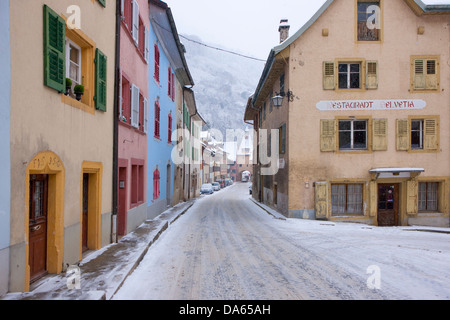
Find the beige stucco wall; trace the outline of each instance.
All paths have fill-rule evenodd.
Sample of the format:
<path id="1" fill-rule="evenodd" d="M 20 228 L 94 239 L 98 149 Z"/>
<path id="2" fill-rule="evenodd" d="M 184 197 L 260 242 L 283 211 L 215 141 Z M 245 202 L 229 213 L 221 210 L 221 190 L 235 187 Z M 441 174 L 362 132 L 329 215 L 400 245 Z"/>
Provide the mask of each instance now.
<path id="1" fill-rule="evenodd" d="M 89 161 L 101 163 L 103 168 L 101 206 L 101 211 L 103 220 L 112 212 L 112 171 L 113 137 L 114 72 L 115 56 L 115 3 L 108 1 L 105 9 L 96 1 L 81 1 L 77 3 L 81 10 L 81 29 L 108 58 L 107 103 L 107 112 L 96 111 L 92 114 L 63 103 L 61 95 L 56 91 L 44 86 L 43 51 L 43 7 L 45 3 L 60 15 L 71 16 L 65 11 L 74 1 L 48 0 L 16 0 L 10 2 L 12 84 L 11 95 L 11 246 L 23 250 L 26 241 L 25 222 L 25 193 L 26 169 L 32 159 L 39 153 L 47 150 L 57 154 L 65 167 L 64 212 L 63 222 L 65 230 L 70 230 L 64 237 L 64 265 L 74 263 L 80 259 L 80 246 L 81 184 L 82 162 Z M 23 277 L 25 258 L 23 252 L 17 254 L 13 253 L 10 287 L 11 291 L 23 289 Z M 102 234 L 104 244 L 106 236 Z"/>
<path id="2" fill-rule="evenodd" d="M 450 62 L 449 49 L 450 35 L 449 16 L 416 16 L 403 0 L 383 0 L 383 28 L 384 38 L 381 43 L 361 44 L 355 41 L 355 0 L 336 0 L 316 22 L 298 39 L 290 47 L 290 66 L 289 87 L 297 97 L 289 106 L 289 210 L 314 209 L 314 189 L 311 184 L 316 181 L 339 179 L 361 179 L 370 180 L 369 169 L 384 167 L 413 167 L 426 169 L 420 177 L 450 177 L 450 141 L 449 137 L 450 119 Z M 361 154 L 336 152 L 326 153 L 320 151 L 320 119 L 334 119 L 338 116 L 370 116 L 374 118 L 388 118 L 388 150 L 370 152 Z M 378 89 L 359 92 L 338 92 L 331 90 L 323 90 L 322 65 L 323 61 L 333 61 L 338 58 L 360 58 L 379 61 Z M 405 119 L 413 115 L 440 115 L 440 153 L 413 153 L 396 151 L 396 119 Z M 428 104 L 424 110 L 392 111 L 320 111 L 315 107 L 319 101 L 332 100 L 389 100 L 392 99 L 422 99 Z M 410 59 L 411 55 L 440 55 L 440 92 L 426 93 L 410 93 Z M 418 26 L 425 26 L 425 35 L 417 35 Z M 322 31 L 326 27 L 329 31 L 329 37 L 322 36 Z M 309 181 L 309 189 L 304 183 Z"/>

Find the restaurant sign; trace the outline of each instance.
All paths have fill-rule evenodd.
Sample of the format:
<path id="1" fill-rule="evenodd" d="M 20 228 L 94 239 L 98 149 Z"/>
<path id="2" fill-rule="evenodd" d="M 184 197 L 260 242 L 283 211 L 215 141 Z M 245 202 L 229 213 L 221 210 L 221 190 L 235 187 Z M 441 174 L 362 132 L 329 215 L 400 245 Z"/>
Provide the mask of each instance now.
<path id="1" fill-rule="evenodd" d="M 426 102 L 423 100 L 354 100 L 350 101 L 320 101 L 316 106 L 318 110 L 325 111 L 361 111 L 384 110 L 415 110 L 424 109 L 426 106 Z"/>

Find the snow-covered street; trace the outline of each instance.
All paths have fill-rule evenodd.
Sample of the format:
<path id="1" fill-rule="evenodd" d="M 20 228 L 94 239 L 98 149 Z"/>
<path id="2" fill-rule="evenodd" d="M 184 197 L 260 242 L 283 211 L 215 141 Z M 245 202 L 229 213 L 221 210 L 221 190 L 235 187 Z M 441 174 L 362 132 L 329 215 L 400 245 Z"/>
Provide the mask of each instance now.
<path id="1" fill-rule="evenodd" d="M 212 195 L 203 195 L 187 213 L 180 217 L 149 249 L 146 256 L 115 295 L 113 299 L 123 299 L 230 300 L 347 299 L 450 299 L 450 234 L 446 233 L 415 231 L 413 227 L 382 228 L 366 225 L 276 218 L 262 209 L 251 200 L 248 191 L 249 184 L 239 182 Z"/>

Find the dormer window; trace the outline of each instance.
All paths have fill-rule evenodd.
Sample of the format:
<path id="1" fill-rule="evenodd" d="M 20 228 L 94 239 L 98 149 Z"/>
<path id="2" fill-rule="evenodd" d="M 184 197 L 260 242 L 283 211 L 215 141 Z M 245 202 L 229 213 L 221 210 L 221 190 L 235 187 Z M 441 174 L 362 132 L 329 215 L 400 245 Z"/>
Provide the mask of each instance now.
<path id="1" fill-rule="evenodd" d="M 381 12 L 380 1 L 357 0 L 357 41 L 381 41 Z"/>

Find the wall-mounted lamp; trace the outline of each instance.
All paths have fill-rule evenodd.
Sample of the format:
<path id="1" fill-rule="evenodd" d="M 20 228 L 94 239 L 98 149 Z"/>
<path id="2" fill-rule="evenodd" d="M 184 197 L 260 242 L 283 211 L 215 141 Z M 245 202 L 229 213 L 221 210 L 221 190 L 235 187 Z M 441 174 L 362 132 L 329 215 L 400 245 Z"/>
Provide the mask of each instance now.
<path id="1" fill-rule="evenodd" d="M 294 98 L 292 91 L 288 90 L 287 94 L 283 91 L 279 93 L 276 93 L 276 97 L 275 95 L 272 99 L 275 107 L 281 107 L 283 102 L 284 97 L 287 97 L 289 102 L 293 102 Z"/>

